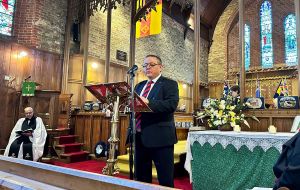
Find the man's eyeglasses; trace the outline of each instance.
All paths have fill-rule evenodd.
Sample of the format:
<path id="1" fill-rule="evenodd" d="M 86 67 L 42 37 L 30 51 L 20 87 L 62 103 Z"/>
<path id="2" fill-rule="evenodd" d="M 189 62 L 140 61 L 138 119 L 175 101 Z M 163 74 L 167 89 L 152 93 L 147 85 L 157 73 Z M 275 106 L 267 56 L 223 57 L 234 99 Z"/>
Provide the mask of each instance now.
<path id="1" fill-rule="evenodd" d="M 145 63 L 141 66 L 144 68 L 150 67 L 151 68 L 157 65 L 161 65 L 160 64 L 154 63 Z"/>

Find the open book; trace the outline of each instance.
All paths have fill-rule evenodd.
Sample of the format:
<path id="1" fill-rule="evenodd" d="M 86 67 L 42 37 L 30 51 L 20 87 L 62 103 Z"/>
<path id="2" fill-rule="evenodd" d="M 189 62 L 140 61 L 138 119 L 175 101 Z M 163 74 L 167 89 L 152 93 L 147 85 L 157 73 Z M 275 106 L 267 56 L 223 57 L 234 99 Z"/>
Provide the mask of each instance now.
<path id="1" fill-rule="evenodd" d="M 30 129 L 22 130 L 17 131 L 15 132 L 19 135 L 22 135 L 22 133 L 26 133 L 31 132 L 32 134 L 33 130 L 31 127 Z"/>

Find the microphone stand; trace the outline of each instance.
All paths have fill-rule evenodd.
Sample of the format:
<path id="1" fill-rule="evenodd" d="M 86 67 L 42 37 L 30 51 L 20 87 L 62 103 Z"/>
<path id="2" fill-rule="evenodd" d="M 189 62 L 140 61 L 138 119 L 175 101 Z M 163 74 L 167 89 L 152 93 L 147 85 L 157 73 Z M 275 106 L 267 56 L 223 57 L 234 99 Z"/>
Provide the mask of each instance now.
<path id="1" fill-rule="evenodd" d="M 130 144 L 129 149 L 129 165 L 130 179 L 136 179 L 136 169 L 135 169 L 133 174 L 133 169 L 136 168 L 136 154 L 132 152 L 135 150 L 135 140 L 136 130 L 135 113 L 134 94 L 134 83 L 135 71 L 133 71 L 128 73 L 130 82 L 131 90 L 131 94 L 129 98 L 131 107 L 130 122 L 128 130 L 128 143 Z"/>

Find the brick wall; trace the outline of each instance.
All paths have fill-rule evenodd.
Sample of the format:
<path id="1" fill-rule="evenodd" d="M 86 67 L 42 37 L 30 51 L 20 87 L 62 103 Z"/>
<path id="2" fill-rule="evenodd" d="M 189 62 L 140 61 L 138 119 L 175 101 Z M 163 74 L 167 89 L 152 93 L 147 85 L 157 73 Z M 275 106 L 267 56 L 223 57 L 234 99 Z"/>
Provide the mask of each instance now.
<path id="1" fill-rule="evenodd" d="M 112 62 L 124 65 L 127 65 L 127 62 L 120 61 L 116 59 L 116 51 L 119 50 L 127 52 L 127 59 L 129 55 L 130 21 L 130 12 L 129 7 L 123 7 L 122 5 L 118 5 L 118 9 L 112 10 L 111 37 L 111 52 L 110 57 Z M 89 55 L 105 60 L 106 42 L 106 33 L 107 15 L 107 11 L 103 13 L 103 11 L 94 12 L 94 16 L 90 17 L 89 43 Z"/>
<path id="2" fill-rule="evenodd" d="M 208 60 L 208 81 L 222 81 L 226 78 L 227 62 L 227 39 L 226 28 L 231 24 L 230 22 L 232 18 L 232 16 L 236 13 L 238 6 L 238 1 L 236 0 L 232 0 L 231 2 L 226 8 L 223 13 L 220 17 L 216 26 L 213 37 L 213 42 L 210 48 L 210 50 Z"/>
<path id="3" fill-rule="evenodd" d="M 14 25 L 13 38 L 20 44 L 56 53 L 63 54 L 64 39 L 65 29 L 67 10 L 67 1 L 63 0 L 16 0 L 16 9 L 14 21 Z"/>
<path id="4" fill-rule="evenodd" d="M 144 56 L 148 54 L 156 54 L 160 56 L 165 66 L 164 71 L 164 75 L 173 79 L 189 83 L 193 82 L 194 58 L 194 36 L 193 31 L 189 30 L 185 41 L 183 38 L 184 27 L 165 14 L 163 14 L 162 30 L 161 34 L 138 39 L 136 42 L 136 64 L 140 65 L 143 61 Z M 111 61 L 123 65 L 128 65 L 128 62 L 120 61 L 116 59 L 116 50 L 120 50 L 126 52 L 129 57 L 130 27 L 130 10 L 128 7 L 118 6 L 117 10 L 113 10 L 112 17 L 111 51 Z M 105 60 L 106 34 L 106 12 L 97 12 L 90 18 L 89 47 L 89 54 L 100 59 Z M 202 41 L 201 45 L 202 51 L 201 59 L 203 63 L 200 67 L 200 80 L 207 83 L 207 69 L 208 49 L 208 45 L 207 41 Z"/>

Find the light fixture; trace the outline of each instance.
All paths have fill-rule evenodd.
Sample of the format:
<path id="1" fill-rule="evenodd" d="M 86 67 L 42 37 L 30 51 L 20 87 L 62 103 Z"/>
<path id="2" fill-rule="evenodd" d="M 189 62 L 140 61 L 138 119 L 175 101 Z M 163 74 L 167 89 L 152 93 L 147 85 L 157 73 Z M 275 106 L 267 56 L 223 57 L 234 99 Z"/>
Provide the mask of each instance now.
<path id="1" fill-rule="evenodd" d="M 19 57 L 22 58 L 27 56 L 29 54 L 25 51 L 22 51 L 19 53 Z"/>
<path id="2" fill-rule="evenodd" d="M 193 30 L 194 30 L 194 15 L 192 14 L 190 14 L 190 16 L 187 23 L 188 23 L 189 27 Z"/>
<path id="3" fill-rule="evenodd" d="M 95 62 L 93 62 L 91 66 L 93 69 L 97 69 L 98 68 L 98 64 Z"/>

